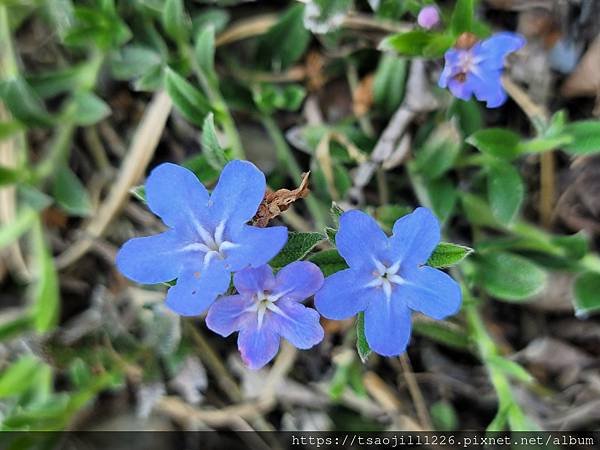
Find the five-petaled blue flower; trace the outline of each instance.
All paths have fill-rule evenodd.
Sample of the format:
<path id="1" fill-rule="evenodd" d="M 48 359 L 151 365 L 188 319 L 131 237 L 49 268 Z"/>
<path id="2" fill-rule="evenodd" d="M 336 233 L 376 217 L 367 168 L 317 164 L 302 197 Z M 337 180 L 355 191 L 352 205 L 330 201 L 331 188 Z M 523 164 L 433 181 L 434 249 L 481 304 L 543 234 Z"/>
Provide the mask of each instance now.
<path id="1" fill-rule="evenodd" d="M 167 291 L 166 305 L 176 313 L 186 316 L 199 315 L 212 304 L 218 295 L 226 291 L 230 283 L 230 274 L 248 267 L 259 267 L 266 263 L 280 251 L 287 239 L 287 229 L 283 227 L 259 228 L 246 224 L 255 214 L 265 194 L 266 183 L 264 175 L 251 163 L 244 161 L 231 161 L 222 171 L 218 183 L 210 195 L 194 174 L 183 167 L 167 163 L 156 167 L 149 176 L 146 185 L 147 202 L 151 210 L 170 228 L 159 235 L 132 239 L 125 243 L 117 255 L 116 262 L 120 271 L 130 279 L 143 284 L 153 284 L 177 279 L 177 283 Z"/>
<path id="2" fill-rule="evenodd" d="M 238 345 L 243 361 L 252 369 L 259 369 L 269 362 L 276 354 L 279 348 L 280 336 L 286 339 L 297 348 L 308 349 L 323 340 L 324 332 L 319 322 L 319 314 L 313 309 L 305 307 L 301 302 L 314 294 L 321 288 L 324 279 L 320 269 L 312 263 L 305 261 L 298 261 L 285 266 L 274 276 L 271 267 L 267 265 L 256 268 L 249 268 L 234 274 L 234 283 L 239 294 L 220 298 L 210 308 L 206 318 L 208 328 L 225 337 L 239 330 Z"/>
<path id="3" fill-rule="evenodd" d="M 329 276 L 315 298 L 315 307 L 324 317 L 337 320 L 346 319 L 364 310 L 364 328 L 367 341 L 372 350 L 384 356 L 398 355 L 404 352 L 410 339 L 411 327 L 411 310 L 419 311 L 435 319 L 441 319 L 458 312 L 461 301 L 461 291 L 459 285 L 444 272 L 424 265 L 440 240 L 440 225 L 432 213 L 427 208 L 417 208 L 414 212 L 395 221 L 392 236 L 388 238 L 372 217 L 355 209 L 341 215 L 339 230 L 336 236 L 336 247 L 350 268 Z"/>
<path id="4" fill-rule="evenodd" d="M 518 34 L 507 32 L 502 32 L 493 35 L 489 38 L 475 43 L 467 48 L 451 48 L 445 54 L 445 66 L 440 76 L 438 84 L 443 88 L 449 88 L 453 95 L 463 100 L 469 100 L 473 94 L 481 101 L 486 101 L 489 108 L 494 108 L 503 104 L 506 100 L 507 96 L 502 86 L 501 77 L 503 71 L 505 58 L 509 53 L 517 51 L 525 45 L 525 39 Z"/>

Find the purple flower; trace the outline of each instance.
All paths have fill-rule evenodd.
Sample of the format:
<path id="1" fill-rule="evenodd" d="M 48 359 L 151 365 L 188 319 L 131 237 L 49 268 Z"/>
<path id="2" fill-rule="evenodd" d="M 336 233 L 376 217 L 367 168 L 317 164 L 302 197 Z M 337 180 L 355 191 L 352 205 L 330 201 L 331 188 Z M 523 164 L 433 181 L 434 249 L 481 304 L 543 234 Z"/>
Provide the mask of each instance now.
<path id="1" fill-rule="evenodd" d="M 168 227 L 168 231 L 152 236 L 132 239 L 126 242 L 117 254 L 116 265 L 122 273 L 134 281 L 144 284 L 159 283 L 177 279 L 177 284 L 167 291 L 166 305 L 180 315 L 189 316 L 200 315 L 222 293 L 229 287 L 231 273 L 249 267 L 258 267 L 264 264 L 279 252 L 287 240 L 287 229 L 283 227 L 257 228 L 246 224 L 254 215 L 265 194 L 266 183 L 264 175 L 251 163 L 244 161 L 232 161 L 223 169 L 218 182 L 211 195 L 192 172 L 180 166 L 167 163 L 156 167 L 149 176 L 146 185 L 146 194 L 149 207 Z"/>
<path id="2" fill-rule="evenodd" d="M 324 332 L 319 323 L 319 314 L 313 309 L 306 307 L 300 302 L 316 293 L 323 283 L 323 276 L 319 268 L 311 262 L 299 261 L 287 265 L 274 276 L 271 268 L 267 265 L 256 268 L 251 268 L 238 272 L 234 276 L 234 283 L 239 295 L 222 297 L 212 305 L 206 318 L 208 328 L 225 337 L 239 330 L 238 345 L 243 361 L 252 369 L 259 369 L 269 362 L 278 352 L 280 336 L 286 339 L 299 349 L 308 349 L 323 340 Z"/>
<path id="3" fill-rule="evenodd" d="M 517 51 L 525 45 L 525 39 L 516 33 L 502 32 L 493 35 L 488 39 L 474 43 L 474 45 L 460 46 L 460 48 L 451 48 L 445 54 L 445 66 L 442 72 L 438 83 L 440 87 L 444 88 L 448 87 L 454 96 L 463 100 L 469 100 L 473 94 L 479 101 L 487 101 L 487 108 L 494 108 L 502 105 L 506 100 L 507 96 L 502 86 L 501 79 L 505 58 L 509 53 Z"/>
<path id="4" fill-rule="evenodd" d="M 339 230 L 336 236 L 337 249 L 350 268 L 336 273 L 326 279 L 323 288 L 315 295 L 315 306 L 322 315 L 330 319 L 343 320 L 364 310 L 364 325 L 367 342 L 374 352 L 387 356 L 399 355 L 405 351 L 410 338 L 411 328 L 411 309 L 436 319 L 442 319 L 457 312 L 461 302 L 461 291 L 459 285 L 445 273 L 425 265 L 430 255 L 440 241 L 440 226 L 433 214 L 427 208 L 417 208 L 414 212 L 395 221 L 392 236 L 388 238 L 372 217 L 355 209 L 341 215 Z"/>
<path id="5" fill-rule="evenodd" d="M 419 13 L 417 19 L 417 23 L 422 27 L 429 30 L 433 28 L 438 25 L 440 21 L 440 17 L 438 9 L 434 5 L 430 5 L 422 8 Z"/>

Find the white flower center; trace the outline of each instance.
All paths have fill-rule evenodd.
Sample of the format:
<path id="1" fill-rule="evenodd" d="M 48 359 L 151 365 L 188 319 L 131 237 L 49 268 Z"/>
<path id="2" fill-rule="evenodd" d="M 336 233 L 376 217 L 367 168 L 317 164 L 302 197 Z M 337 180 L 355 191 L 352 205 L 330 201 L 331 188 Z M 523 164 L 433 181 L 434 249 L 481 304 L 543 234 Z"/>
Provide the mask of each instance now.
<path id="1" fill-rule="evenodd" d="M 255 303 L 253 305 L 246 309 L 246 312 L 257 312 L 258 328 L 261 329 L 265 315 L 268 310 L 285 317 L 287 316 L 275 303 L 287 293 L 286 291 L 275 294 L 269 292 L 259 291 L 254 296 Z"/>
<path id="2" fill-rule="evenodd" d="M 375 269 L 373 272 L 374 279 L 367 284 L 366 287 L 373 287 L 382 288 L 387 300 L 391 299 L 391 294 L 393 289 L 393 285 L 399 285 L 405 283 L 405 281 L 398 273 L 400 269 L 400 260 L 391 265 L 387 265 L 378 260 L 374 260 L 375 265 Z"/>
<path id="3" fill-rule="evenodd" d="M 226 255 L 226 251 L 240 246 L 224 239 L 225 222 L 220 222 L 212 234 L 196 221 L 195 228 L 201 241 L 189 245 L 184 248 L 184 250 L 192 250 L 204 252 L 204 265 L 207 265 L 213 258 L 225 259 Z"/>

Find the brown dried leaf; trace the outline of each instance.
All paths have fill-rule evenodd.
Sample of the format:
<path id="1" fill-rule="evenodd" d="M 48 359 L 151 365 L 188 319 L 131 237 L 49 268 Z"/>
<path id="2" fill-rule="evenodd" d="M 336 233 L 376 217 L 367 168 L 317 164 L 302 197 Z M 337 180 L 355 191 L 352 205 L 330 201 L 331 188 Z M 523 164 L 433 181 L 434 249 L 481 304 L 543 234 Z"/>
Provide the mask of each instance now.
<path id="1" fill-rule="evenodd" d="M 360 81 L 353 93 L 353 112 L 357 117 L 361 117 L 368 113 L 373 105 L 374 99 L 373 88 L 374 78 L 374 74 L 369 74 Z"/>
<path id="2" fill-rule="evenodd" d="M 288 209 L 290 205 L 299 199 L 304 198 L 309 194 L 308 180 L 311 172 L 306 172 L 303 177 L 299 187 L 293 190 L 284 189 L 280 189 L 274 192 L 267 192 L 263 200 L 259 206 L 258 210 L 252 221 L 253 225 L 260 227 L 266 227 L 269 221 L 275 218 Z"/>
<path id="3" fill-rule="evenodd" d="M 595 96 L 600 95 L 600 71 L 597 69 L 600 68 L 600 37 L 599 35 L 590 46 L 573 72 L 565 82 L 561 88 L 561 95 L 568 98 L 582 96 Z"/>

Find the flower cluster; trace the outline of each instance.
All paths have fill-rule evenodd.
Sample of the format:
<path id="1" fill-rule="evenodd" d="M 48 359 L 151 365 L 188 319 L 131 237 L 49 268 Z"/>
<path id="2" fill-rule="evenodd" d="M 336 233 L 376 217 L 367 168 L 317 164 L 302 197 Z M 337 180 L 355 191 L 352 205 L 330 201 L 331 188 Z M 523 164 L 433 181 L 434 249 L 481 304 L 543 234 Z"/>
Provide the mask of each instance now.
<path id="1" fill-rule="evenodd" d="M 147 202 L 151 210 L 162 219 L 168 229 L 161 234 L 128 240 L 119 251 L 116 262 L 121 272 L 134 281 L 146 284 L 177 281 L 167 292 L 166 305 L 182 316 L 199 315 L 208 309 L 206 324 L 213 331 L 223 336 L 238 332 L 238 347 L 245 363 L 255 370 L 268 363 L 277 353 L 281 336 L 300 349 L 307 349 L 319 343 L 324 335 L 319 314 L 331 319 L 344 319 L 365 311 L 365 331 L 368 343 L 374 351 L 383 355 L 397 355 L 405 351 L 410 335 L 412 309 L 438 319 L 457 312 L 461 299 L 460 288 L 447 274 L 424 265 L 440 239 L 440 225 L 429 210 L 421 208 L 397 221 L 389 239 L 371 217 L 359 211 L 348 211 L 341 216 L 336 246 L 350 268 L 332 275 L 325 280 L 321 271 L 315 264 L 305 261 L 295 261 L 275 273 L 267 263 L 284 247 L 288 230 L 284 227 L 258 228 L 247 224 L 255 214 L 264 196 L 266 185 L 264 175 L 250 162 L 232 161 L 224 169 L 211 195 L 191 171 L 173 164 L 162 164 L 152 171 L 146 183 Z M 317 312 L 301 303 L 314 295 Z M 225 295 L 230 285 L 232 273 L 236 295 Z"/>
<path id="2" fill-rule="evenodd" d="M 517 51 L 525 45 L 525 39 L 518 34 L 507 32 L 502 32 L 493 35 L 487 39 L 479 41 L 471 34 L 465 33 L 459 37 L 456 47 L 448 50 L 445 54 L 445 66 L 440 76 L 438 83 L 440 87 L 449 89 L 454 96 L 463 100 L 468 100 L 474 95 L 478 100 L 486 102 L 489 108 L 499 107 L 506 101 L 507 96 L 502 86 L 501 80 L 505 59 L 508 54 Z"/>

